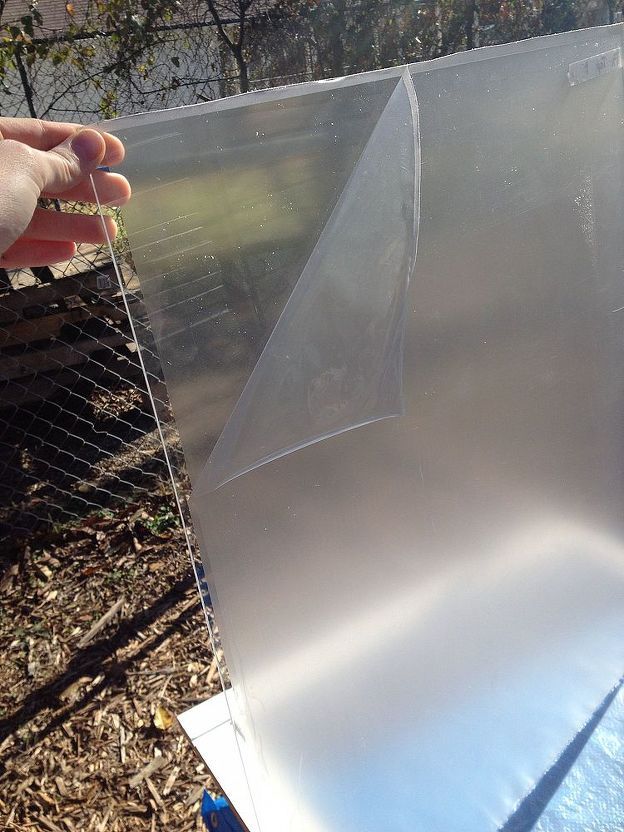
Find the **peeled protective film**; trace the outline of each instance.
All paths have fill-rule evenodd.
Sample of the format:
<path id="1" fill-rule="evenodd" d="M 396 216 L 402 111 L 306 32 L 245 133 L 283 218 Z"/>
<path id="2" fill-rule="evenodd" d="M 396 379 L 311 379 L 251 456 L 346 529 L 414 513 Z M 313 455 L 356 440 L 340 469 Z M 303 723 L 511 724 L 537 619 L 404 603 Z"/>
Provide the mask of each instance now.
<path id="1" fill-rule="evenodd" d="M 127 145 L 125 168 L 135 191 L 124 220 L 179 426 L 193 487 L 192 505 L 231 677 L 235 717 L 258 815 L 247 824 L 264 832 L 358 832 L 380 828 L 395 832 L 480 832 L 503 829 L 624 673 L 624 432 L 624 292 L 621 26 L 613 26 L 487 49 L 415 66 L 265 92 L 108 123 Z"/>

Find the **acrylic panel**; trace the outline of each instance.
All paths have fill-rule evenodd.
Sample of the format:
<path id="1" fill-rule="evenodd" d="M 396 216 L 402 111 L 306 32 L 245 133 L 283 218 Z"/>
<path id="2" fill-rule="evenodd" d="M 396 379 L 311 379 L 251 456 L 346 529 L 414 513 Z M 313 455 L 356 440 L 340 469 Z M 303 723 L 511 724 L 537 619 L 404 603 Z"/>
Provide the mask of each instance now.
<path id="1" fill-rule="evenodd" d="M 135 190 L 123 218 L 163 365 L 192 481 L 191 502 L 233 686 L 232 697 L 257 815 L 248 824 L 264 832 L 484 832 L 503 828 L 624 672 L 624 325 L 622 27 L 612 26 L 486 49 L 403 68 L 279 89 L 107 123 L 128 146 L 124 171 Z"/>

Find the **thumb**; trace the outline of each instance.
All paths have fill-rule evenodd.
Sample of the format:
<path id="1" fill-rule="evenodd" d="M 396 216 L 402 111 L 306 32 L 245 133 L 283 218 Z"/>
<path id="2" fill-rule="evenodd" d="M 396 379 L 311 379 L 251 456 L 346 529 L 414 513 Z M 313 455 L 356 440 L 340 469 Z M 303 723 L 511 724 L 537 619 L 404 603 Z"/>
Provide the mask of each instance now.
<path id="1" fill-rule="evenodd" d="M 106 148 L 104 139 L 99 132 L 93 129 L 82 129 L 61 144 L 49 151 L 36 151 L 38 174 L 40 190 L 54 194 L 61 194 L 79 183 L 98 167 L 104 156 Z"/>
<path id="2" fill-rule="evenodd" d="M 105 152 L 105 142 L 100 133 L 92 129 L 83 129 L 74 134 L 66 141 L 49 151 L 42 151 L 15 140 L 0 138 L 0 238 L 0 255 L 27 229 L 37 205 L 37 200 L 42 192 L 52 195 L 60 195 L 82 181 L 100 164 Z"/>

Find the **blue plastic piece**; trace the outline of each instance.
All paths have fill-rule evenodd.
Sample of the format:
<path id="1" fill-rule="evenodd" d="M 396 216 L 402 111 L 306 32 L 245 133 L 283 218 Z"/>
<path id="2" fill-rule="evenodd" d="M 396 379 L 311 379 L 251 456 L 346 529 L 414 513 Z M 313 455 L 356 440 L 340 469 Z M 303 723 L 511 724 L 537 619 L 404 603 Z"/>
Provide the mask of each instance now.
<path id="1" fill-rule="evenodd" d="M 218 832 L 245 832 L 234 815 L 225 798 L 221 797 L 214 800 L 207 791 L 204 791 L 201 809 L 202 817 L 207 829 L 211 832 L 218 829 Z"/>

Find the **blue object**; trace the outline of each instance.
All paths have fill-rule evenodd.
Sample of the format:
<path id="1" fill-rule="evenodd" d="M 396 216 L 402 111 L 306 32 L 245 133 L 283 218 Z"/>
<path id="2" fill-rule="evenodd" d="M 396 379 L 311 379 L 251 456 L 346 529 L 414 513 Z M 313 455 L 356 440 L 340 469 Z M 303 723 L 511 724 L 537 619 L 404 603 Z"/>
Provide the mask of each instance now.
<path id="1" fill-rule="evenodd" d="M 218 829 L 218 832 L 244 832 L 225 798 L 221 797 L 214 800 L 207 791 L 204 791 L 201 809 L 202 817 L 207 829 L 211 832 Z"/>

